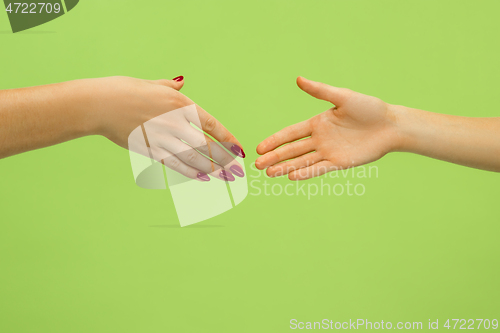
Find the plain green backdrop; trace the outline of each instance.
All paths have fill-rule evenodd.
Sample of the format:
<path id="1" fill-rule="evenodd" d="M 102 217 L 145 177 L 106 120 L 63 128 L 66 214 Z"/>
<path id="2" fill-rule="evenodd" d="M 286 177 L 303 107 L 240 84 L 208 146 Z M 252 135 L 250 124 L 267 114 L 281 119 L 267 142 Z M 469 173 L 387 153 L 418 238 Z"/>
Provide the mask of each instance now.
<path id="1" fill-rule="evenodd" d="M 316 321 L 326 318 L 336 321 L 363 318 L 372 321 L 422 321 L 427 328 L 428 319 L 444 321 L 449 318 L 500 318 L 500 253 L 499 174 L 467 168 L 411 154 L 393 153 L 374 163 L 380 177 L 362 180 L 367 192 L 362 196 L 279 196 L 251 195 L 236 208 L 192 227 L 180 228 L 169 191 L 142 190 L 134 184 L 127 151 L 100 137 L 89 137 L 0 160 L 0 332 L 290 332 L 289 320 Z M 120 75 L 151 79 L 185 76 L 183 92 L 219 119 L 245 145 L 247 170 L 256 157 L 255 147 L 262 140 L 281 128 L 308 118 L 331 106 L 308 96 L 294 85 L 298 75 L 380 97 L 389 102 L 451 115 L 499 117 L 500 68 L 499 63 L 500 1 L 345 1 L 179 1 L 83 0 L 69 13 L 49 23 L 18 34 L 11 34 L 6 13 L 0 13 L 0 90 L 76 79 Z M 284 178 L 267 181 L 284 185 L 290 181 Z M 347 179 L 325 179 L 333 184 Z M 321 178 L 304 182 L 318 184 Z"/>

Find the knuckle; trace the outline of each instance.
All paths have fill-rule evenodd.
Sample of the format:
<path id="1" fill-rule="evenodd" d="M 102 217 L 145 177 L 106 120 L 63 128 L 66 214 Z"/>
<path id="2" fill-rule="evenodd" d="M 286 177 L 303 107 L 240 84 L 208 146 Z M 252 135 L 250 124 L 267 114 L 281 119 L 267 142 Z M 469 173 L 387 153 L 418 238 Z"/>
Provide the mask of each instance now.
<path id="1" fill-rule="evenodd" d="M 205 139 L 201 139 L 197 141 L 196 148 L 204 151 L 208 151 L 208 143 Z"/>
<path id="2" fill-rule="evenodd" d="M 222 137 L 221 139 L 222 141 L 220 142 L 230 142 L 234 141 L 235 138 L 230 134 L 229 133 L 225 133 Z"/>
<path id="3" fill-rule="evenodd" d="M 186 106 L 186 103 L 182 95 L 182 94 L 179 93 L 170 88 L 171 89 L 167 88 L 166 93 L 168 94 L 168 98 L 166 100 L 167 104 L 169 105 L 171 109 L 177 109 Z"/>
<path id="4" fill-rule="evenodd" d="M 217 122 L 216 122 L 215 118 L 211 117 L 208 117 L 205 122 L 205 127 L 206 131 L 213 131 L 215 129 L 216 125 Z"/>
<path id="5" fill-rule="evenodd" d="M 199 151 L 205 155 L 210 157 L 211 158 L 212 158 L 211 153 L 207 146 L 208 145 L 205 145 L 197 147 L 198 152 Z"/>
<path id="6" fill-rule="evenodd" d="M 182 98 L 176 97 L 174 100 L 173 105 L 177 108 L 175 109 L 181 108 L 185 106 L 186 106 L 186 104 L 184 100 Z"/>
<path id="7" fill-rule="evenodd" d="M 273 146 L 278 146 L 278 136 L 275 132 L 275 134 L 271 135 L 269 139 Z"/>
<path id="8" fill-rule="evenodd" d="M 173 157 L 172 157 L 165 159 L 164 162 L 165 165 L 170 168 L 175 169 L 179 168 L 180 164 L 179 160 Z"/>
<path id="9" fill-rule="evenodd" d="M 191 151 L 186 154 L 186 160 L 191 163 L 195 162 L 197 160 L 197 156 L 198 156 L 196 152 L 195 151 Z"/>
<path id="10" fill-rule="evenodd" d="M 273 153 L 274 157 L 273 155 L 274 158 L 272 159 L 279 161 L 281 161 L 283 156 L 281 151 L 279 150 L 278 150 Z"/>
<path id="11" fill-rule="evenodd" d="M 382 99 L 374 97 L 374 104 L 378 107 L 380 108 L 385 107 L 386 104 Z"/>
<path id="12" fill-rule="evenodd" d="M 197 150 L 206 156 L 209 156 L 211 159 L 213 154 L 212 155 L 211 150 L 207 144 L 208 143 L 203 143 L 196 147 Z"/>

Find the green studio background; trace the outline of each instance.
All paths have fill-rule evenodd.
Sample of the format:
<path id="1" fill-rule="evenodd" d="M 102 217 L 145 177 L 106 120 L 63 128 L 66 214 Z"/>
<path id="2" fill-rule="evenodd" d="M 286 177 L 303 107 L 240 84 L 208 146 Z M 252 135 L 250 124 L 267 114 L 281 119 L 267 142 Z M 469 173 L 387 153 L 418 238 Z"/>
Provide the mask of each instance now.
<path id="1" fill-rule="evenodd" d="M 379 171 L 378 178 L 321 178 L 329 183 L 363 183 L 367 192 L 361 196 L 321 196 L 251 195 L 236 208 L 195 226 L 180 229 L 169 192 L 145 190 L 135 186 L 127 152 L 101 137 L 89 137 L 0 160 L 0 332 L 289 332 L 289 320 L 312 321 L 327 318 L 336 321 L 363 318 L 373 321 L 422 321 L 427 328 L 428 319 L 467 318 L 498 318 L 500 306 L 499 272 L 499 175 L 408 154 L 391 154 L 373 164 Z M 0 90 L 83 78 L 122 75 L 153 79 L 185 76 L 186 84 L 182 91 L 225 124 L 240 139 L 247 153 L 247 171 L 256 157 L 255 147 L 261 140 L 285 126 L 299 122 L 329 108 L 328 104 L 305 95 L 294 84 L 297 75 L 381 97 L 385 101 L 438 112 L 468 116 L 498 116 L 500 3 L 496 1 L 261 1 L 113 1 L 85 0 L 66 15 L 31 30 L 12 34 L 6 13 L 0 13 Z M 287 179 L 271 179 L 268 184 L 288 184 Z M 321 184 L 320 178 L 304 184 Z"/>

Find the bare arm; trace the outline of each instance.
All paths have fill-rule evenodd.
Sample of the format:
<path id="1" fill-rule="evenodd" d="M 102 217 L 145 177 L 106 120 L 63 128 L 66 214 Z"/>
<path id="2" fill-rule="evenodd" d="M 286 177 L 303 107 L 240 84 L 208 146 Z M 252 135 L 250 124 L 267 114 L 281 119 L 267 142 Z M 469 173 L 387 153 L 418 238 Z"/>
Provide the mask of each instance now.
<path id="1" fill-rule="evenodd" d="M 90 114 L 82 109 L 84 102 L 82 91 L 85 80 L 44 86 L 0 91 L 0 158 L 4 158 L 12 155 L 56 144 L 83 136 L 97 133 L 97 123 Z"/>
<path id="2" fill-rule="evenodd" d="M 365 95 L 343 88 L 334 87 L 299 77 L 296 81 L 300 88 L 312 96 L 333 103 L 334 107 L 301 123 L 290 126 L 274 134 L 259 144 L 256 151 L 262 155 L 256 162 L 257 169 L 266 169 L 269 176 L 288 174 L 291 180 L 299 180 L 311 178 L 328 172 L 370 163 L 390 152 L 402 151 L 415 153 L 459 164 L 487 170 L 500 172 L 500 118 L 473 118 L 444 115 L 400 106 L 390 105 L 375 97 Z"/>
<path id="3" fill-rule="evenodd" d="M 500 118 L 476 118 L 456 116 L 435 113 L 399 106 L 391 106 L 398 119 L 398 124 L 402 139 L 401 150 L 415 153 L 454 163 L 476 168 L 500 172 Z"/>
<path id="4" fill-rule="evenodd" d="M 0 91 L 0 158 L 2 158 L 89 135 L 103 135 L 121 147 L 129 148 L 129 137 L 132 131 L 148 122 L 154 130 L 149 141 L 151 151 L 155 159 L 187 177 L 201 181 L 211 181 L 209 175 L 221 180 L 234 181 L 234 175 L 244 177 L 242 166 L 235 160 L 234 156 L 245 157 L 244 153 L 239 142 L 220 122 L 180 92 L 184 82 L 182 77 L 171 80 L 150 81 L 126 77 L 109 77 L 105 78 L 79 80 L 44 86 L 11 90 Z M 205 133 L 210 135 L 226 147 L 231 154 L 212 141 Z M 211 160 L 199 152 L 203 149 L 208 149 L 211 156 Z M 195 114 L 184 111 L 189 105 Z M 201 131 L 194 129 L 191 123 L 195 123 Z"/>

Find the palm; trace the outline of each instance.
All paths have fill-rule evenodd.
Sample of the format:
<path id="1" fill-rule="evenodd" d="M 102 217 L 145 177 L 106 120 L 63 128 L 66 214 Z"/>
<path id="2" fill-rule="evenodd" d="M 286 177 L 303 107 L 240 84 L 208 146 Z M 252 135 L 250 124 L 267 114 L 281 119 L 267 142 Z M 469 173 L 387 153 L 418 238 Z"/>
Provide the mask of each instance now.
<path id="1" fill-rule="evenodd" d="M 397 139 L 394 129 L 394 120 L 389 111 L 388 105 L 379 99 L 341 88 L 337 88 L 299 78 L 298 83 L 303 90 L 315 97 L 332 102 L 336 106 L 306 121 L 288 127 L 266 139 L 257 148 L 258 154 L 265 154 L 256 161 L 256 166 L 260 169 L 268 168 L 267 173 L 270 177 L 289 173 L 289 178 L 295 180 L 306 179 L 320 175 L 330 171 L 343 169 L 368 163 L 378 159 L 390 151 Z"/>
<path id="2" fill-rule="evenodd" d="M 344 168 L 368 163 L 380 158 L 389 151 L 392 138 L 390 129 L 391 125 L 387 113 L 386 104 L 378 99 L 370 96 L 354 93 L 347 103 L 338 108 L 333 108 L 313 118 L 313 131 L 311 137 L 316 140 L 316 151 L 320 152 L 325 158 L 340 168 Z"/>

